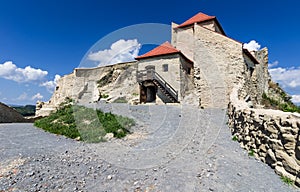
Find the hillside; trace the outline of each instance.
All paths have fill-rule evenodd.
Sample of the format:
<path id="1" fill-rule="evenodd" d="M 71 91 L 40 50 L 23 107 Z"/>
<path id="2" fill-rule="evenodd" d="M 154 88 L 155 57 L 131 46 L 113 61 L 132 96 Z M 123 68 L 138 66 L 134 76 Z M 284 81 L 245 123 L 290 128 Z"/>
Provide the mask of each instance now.
<path id="1" fill-rule="evenodd" d="M 21 114 L 14 109 L 0 102 L 0 123 L 15 123 L 28 122 L 28 120 L 24 118 Z"/>
<path id="2" fill-rule="evenodd" d="M 19 106 L 13 107 L 15 110 L 25 117 L 30 116 L 34 116 L 35 114 L 36 106 L 34 105 L 27 105 L 23 106 Z"/>

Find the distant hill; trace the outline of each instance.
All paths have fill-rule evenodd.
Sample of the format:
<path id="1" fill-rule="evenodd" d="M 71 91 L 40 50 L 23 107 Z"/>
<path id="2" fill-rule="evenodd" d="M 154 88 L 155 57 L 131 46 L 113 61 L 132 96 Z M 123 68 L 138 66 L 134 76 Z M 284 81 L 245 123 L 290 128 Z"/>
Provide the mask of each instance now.
<path id="1" fill-rule="evenodd" d="M 12 108 L 13 108 L 18 112 L 25 117 L 30 116 L 35 116 L 35 114 L 36 106 L 34 105 L 27 105 L 25 106 L 12 106 Z"/>
<path id="2" fill-rule="evenodd" d="M 14 109 L 0 102 L 0 123 L 17 123 L 26 122 L 30 122 L 30 120 L 25 119 L 21 114 Z"/>

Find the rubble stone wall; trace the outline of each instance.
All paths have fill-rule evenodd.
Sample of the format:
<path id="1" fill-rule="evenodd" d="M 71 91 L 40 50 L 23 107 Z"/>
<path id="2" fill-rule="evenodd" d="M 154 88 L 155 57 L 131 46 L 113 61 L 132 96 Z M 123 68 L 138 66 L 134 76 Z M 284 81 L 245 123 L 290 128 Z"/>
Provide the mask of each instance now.
<path id="1" fill-rule="evenodd" d="M 253 151 L 256 158 L 266 163 L 273 168 L 277 174 L 290 178 L 296 185 L 300 186 L 300 114 L 284 112 L 276 110 L 248 108 L 246 103 L 237 99 L 237 93 L 231 98 L 228 110 L 229 122 L 229 126 L 233 135 L 237 138 L 243 148 L 249 151 Z"/>

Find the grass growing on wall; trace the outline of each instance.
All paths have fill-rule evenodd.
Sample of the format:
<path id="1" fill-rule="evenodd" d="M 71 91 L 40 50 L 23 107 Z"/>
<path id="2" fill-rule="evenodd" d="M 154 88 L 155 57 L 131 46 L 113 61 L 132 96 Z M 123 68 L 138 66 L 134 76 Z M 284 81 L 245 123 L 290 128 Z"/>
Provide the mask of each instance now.
<path id="1" fill-rule="evenodd" d="M 128 133 L 130 128 L 135 125 L 134 120 L 126 117 L 116 115 L 109 113 L 105 113 L 99 110 L 95 110 L 81 106 L 78 106 L 70 104 L 65 104 L 60 107 L 57 111 L 53 113 L 49 116 L 35 121 L 34 125 L 47 131 L 51 133 L 62 135 L 73 139 L 78 138 L 83 141 L 91 143 L 102 142 L 106 133 L 113 133 L 115 137 L 120 138 L 124 137 Z"/>
<path id="2" fill-rule="evenodd" d="M 282 103 L 276 100 L 269 97 L 264 93 L 262 97 L 263 98 L 262 103 L 266 108 L 276 109 L 277 110 L 281 110 L 285 112 L 296 112 L 300 113 L 300 107 L 294 104 L 289 100 L 285 101 L 287 102 Z M 285 96 L 284 96 L 285 98 L 287 97 Z"/>
<path id="3" fill-rule="evenodd" d="M 293 185 L 294 183 L 295 182 L 291 179 L 285 176 L 281 176 L 281 180 L 288 185 Z"/>

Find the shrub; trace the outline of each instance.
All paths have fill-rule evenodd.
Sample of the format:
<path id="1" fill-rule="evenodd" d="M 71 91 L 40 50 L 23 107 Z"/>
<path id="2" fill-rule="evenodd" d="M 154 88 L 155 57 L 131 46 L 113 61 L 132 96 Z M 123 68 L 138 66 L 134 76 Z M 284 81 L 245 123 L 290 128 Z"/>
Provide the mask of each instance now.
<path id="1" fill-rule="evenodd" d="M 107 94 L 102 94 L 101 93 L 100 98 L 104 98 L 105 99 L 109 97 L 109 95 Z"/>
<path id="2" fill-rule="evenodd" d="M 270 98 L 265 94 L 267 93 L 263 93 L 262 98 L 262 104 L 267 108 L 279 110 L 281 110 L 285 112 L 296 112 L 300 113 L 300 107 L 298 106 L 297 106 L 290 101 L 290 97 L 285 94 L 284 99 L 285 97 L 284 103 L 280 103 L 280 102 L 272 98 Z"/>
<path id="3" fill-rule="evenodd" d="M 126 117 L 115 115 L 111 113 L 105 113 L 99 110 L 95 110 L 81 106 L 68 104 L 66 105 L 62 105 L 56 112 L 52 113 L 48 116 L 35 121 L 34 125 L 47 131 L 53 133 L 66 136 L 73 139 L 80 137 L 80 140 L 91 143 L 99 142 L 103 141 L 106 133 L 113 133 L 115 137 L 120 138 L 124 137 L 128 133 L 130 128 L 135 125 L 134 120 Z"/>

